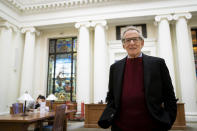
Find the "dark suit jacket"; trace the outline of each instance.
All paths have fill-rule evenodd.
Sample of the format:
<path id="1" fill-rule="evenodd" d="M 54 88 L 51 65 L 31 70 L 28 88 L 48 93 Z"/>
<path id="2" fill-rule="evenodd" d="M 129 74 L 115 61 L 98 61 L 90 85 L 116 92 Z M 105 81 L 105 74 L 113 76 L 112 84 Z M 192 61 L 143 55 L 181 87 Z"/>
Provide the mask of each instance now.
<path id="1" fill-rule="evenodd" d="M 149 111 L 151 115 L 157 122 L 161 124 L 160 126 L 162 126 L 166 129 L 170 129 L 174 122 L 176 118 L 177 108 L 176 100 L 173 87 L 169 73 L 169 72 L 164 60 L 162 58 L 154 57 L 143 54 L 143 59 L 144 79 L 144 83 L 145 93 L 146 103 Z M 107 102 L 107 107 L 105 108 L 111 108 L 117 111 L 120 109 L 120 100 L 121 98 L 124 73 L 125 65 L 127 57 L 125 57 L 125 58 L 113 64 L 110 68 L 109 87 L 109 91 L 108 91 L 106 100 Z"/>

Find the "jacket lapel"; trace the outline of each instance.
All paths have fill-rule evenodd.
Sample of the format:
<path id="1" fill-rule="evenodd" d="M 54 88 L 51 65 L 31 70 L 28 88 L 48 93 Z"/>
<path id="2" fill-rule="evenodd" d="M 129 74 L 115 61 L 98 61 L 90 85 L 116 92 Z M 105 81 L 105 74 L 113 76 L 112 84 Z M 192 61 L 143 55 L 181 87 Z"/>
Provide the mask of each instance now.
<path id="1" fill-rule="evenodd" d="M 122 89 L 123 81 L 124 77 L 124 73 L 125 65 L 127 57 L 126 57 L 124 58 L 118 63 L 120 65 L 116 66 L 119 68 L 116 68 L 116 72 L 118 73 L 115 73 L 117 78 L 116 81 L 117 79 L 116 84 L 116 90 L 115 88 L 117 99 L 116 103 L 118 104 L 117 107 L 119 107 L 121 97 Z"/>
<path id="2" fill-rule="evenodd" d="M 143 55 L 143 62 L 144 76 L 144 82 L 145 94 L 147 94 L 150 81 L 150 68 L 151 64 L 149 62 L 148 57 L 150 57 L 144 54 Z"/>

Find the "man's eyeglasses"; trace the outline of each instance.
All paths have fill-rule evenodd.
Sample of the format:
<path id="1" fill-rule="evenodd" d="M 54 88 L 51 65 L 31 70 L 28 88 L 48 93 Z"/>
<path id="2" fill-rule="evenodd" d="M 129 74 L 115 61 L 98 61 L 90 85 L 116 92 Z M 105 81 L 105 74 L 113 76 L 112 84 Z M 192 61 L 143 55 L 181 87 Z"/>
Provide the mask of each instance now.
<path id="1" fill-rule="evenodd" d="M 138 41 L 143 40 L 139 37 L 134 37 L 132 38 L 128 38 L 122 39 L 122 42 L 127 44 L 131 42 L 131 40 L 135 43 L 140 42 Z"/>

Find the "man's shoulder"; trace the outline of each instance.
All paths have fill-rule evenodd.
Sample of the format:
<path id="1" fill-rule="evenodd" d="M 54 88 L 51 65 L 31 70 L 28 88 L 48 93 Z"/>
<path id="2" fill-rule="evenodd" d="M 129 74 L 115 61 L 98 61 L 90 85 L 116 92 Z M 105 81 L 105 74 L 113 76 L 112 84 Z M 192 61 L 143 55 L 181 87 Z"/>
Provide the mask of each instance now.
<path id="1" fill-rule="evenodd" d="M 126 57 L 123 58 L 114 62 L 111 66 L 112 68 L 115 67 L 116 67 L 125 63 L 126 59 Z"/>
<path id="2" fill-rule="evenodd" d="M 160 62 L 164 62 L 164 59 L 159 57 L 147 55 L 143 54 L 143 58 L 147 60 L 155 62 L 154 61 Z"/>

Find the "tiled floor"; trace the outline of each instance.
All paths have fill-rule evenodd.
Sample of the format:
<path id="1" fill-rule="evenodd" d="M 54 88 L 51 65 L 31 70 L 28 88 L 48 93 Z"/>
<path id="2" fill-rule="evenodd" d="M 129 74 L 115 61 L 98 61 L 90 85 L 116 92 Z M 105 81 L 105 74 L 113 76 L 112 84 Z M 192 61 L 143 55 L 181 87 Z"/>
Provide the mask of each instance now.
<path id="1" fill-rule="evenodd" d="M 69 121 L 68 123 L 68 127 L 67 131 L 110 131 L 110 129 L 106 129 L 96 128 L 84 128 L 84 122 L 79 122 Z M 197 131 L 197 123 L 187 123 L 187 127 L 186 130 L 184 130 L 185 131 Z M 170 130 L 171 131 L 183 131 L 183 130 Z"/>

